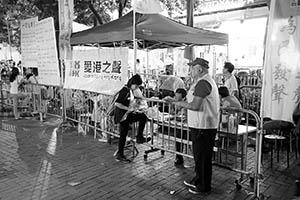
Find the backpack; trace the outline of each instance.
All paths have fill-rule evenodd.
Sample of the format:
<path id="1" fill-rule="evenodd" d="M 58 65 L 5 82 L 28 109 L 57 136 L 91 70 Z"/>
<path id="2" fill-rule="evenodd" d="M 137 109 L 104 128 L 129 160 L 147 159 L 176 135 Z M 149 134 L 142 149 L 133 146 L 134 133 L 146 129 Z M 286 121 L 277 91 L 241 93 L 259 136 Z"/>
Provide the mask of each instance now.
<path id="1" fill-rule="evenodd" d="M 111 99 L 109 106 L 107 110 L 107 115 L 112 116 L 114 116 L 116 107 L 115 104 L 116 101 L 119 95 L 120 91 L 116 92 L 113 96 L 112 101 Z"/>
<path id="2" fill-rule="evenodd" d="M 119 91 L 114 94 L 112 100 L 110 102 L 109 106 L 107 110 L 107 115 L 112 116 L 116 115 L 115 114 L 115 112 L 116 108 L 115 103 L 118 98 L 120 92 L 123 88 L 122 87 Z M 123 86 L 126 87 L 128 86 Z"/>
<path id="3" fill-rule="evenodd" d="M 299 123 L 300 117 L 300 101 L 295 108 L 293 112 L 292 118 L 295 125 L 296 124 L 297 126 L 298 121 Z"/>

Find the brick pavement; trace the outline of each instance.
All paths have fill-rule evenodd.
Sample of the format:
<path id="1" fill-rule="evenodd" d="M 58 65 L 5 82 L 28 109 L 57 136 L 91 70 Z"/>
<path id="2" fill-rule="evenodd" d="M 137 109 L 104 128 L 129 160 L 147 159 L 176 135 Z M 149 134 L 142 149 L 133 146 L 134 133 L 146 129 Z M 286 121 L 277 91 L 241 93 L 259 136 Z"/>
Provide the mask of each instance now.
<path id="1" fill-rule="evenodd" d="M 207 200 L 222 199 L 226 200 L 231 199 L 241 200 L 250 198 L 244 190 L 237 191 L 233 183 L 240 174 L 218 167 L 214 166 L 213 170 L 212 193 L 208 195 L 190 195 L 182 182 L 193 175 L 193 160 L 185 159 L 190 167 L 183 169 L 175 168 L 173 164 L 174 155 L 167 153 L 162 157 L 159 152 L 149 155 L 147 163 L 143 159 L 143 150 L 149 148 L 142 145 L 138 146 L 140 153 L 130 164 L 116 162 L 112 156 L 117 147 L 116 143 L 110 144 L 98 142 L 90 136 L 82 136 L 77 134 L 76 130 L 70 130 L 63 132 L 55 131 L 61 120 L 54 118 L 48 119 L 45 123 L 34 119 L 15 120 L 2 118 L 0 137 L 0 200 L 35 200 L 39 199 L 52 200 L 95 200 L 100 199 L 123 200 L 131 199 L 160 200 L 189 200 L 200 199 Z M 287 170 L 284 163 L 285 159 L 281 158 L 279 163 L 274 162 L 274 168 L 270 169 L 269 156 L 264 154 L 263 170 L 265 178 L 262 185 L 262 190 L 269 199 L 292 199 L 294 191 L 294 177 L 297 167 L 295 158 L 291 157 L 291 167 Z M 249 166 L 253 165 L 253 150 L 250 161 Z M 244 183 L 244 188 L 249 187 L 249 181 Z"/>

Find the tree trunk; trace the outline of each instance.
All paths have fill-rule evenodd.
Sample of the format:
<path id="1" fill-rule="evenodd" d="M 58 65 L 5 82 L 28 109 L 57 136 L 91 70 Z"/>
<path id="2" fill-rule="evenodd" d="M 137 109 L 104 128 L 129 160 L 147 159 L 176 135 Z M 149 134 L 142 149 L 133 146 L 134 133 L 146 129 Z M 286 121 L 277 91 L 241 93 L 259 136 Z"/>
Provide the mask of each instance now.
<path id="1" fill-rule="evenodd" d="M 94 7 L 91 2 L 88 2 L 89 9 L 91 10 L 97 20 L 97 21 L 101 26 L 103 23 L 103 21 L 100 16 L 97 12 L 95 8 Z M 95 26 L 95 23 L 94 24 Z"/>
<path id="2" fill-rule="evenodd" d="M 119 0 L 118 13 L 119 18 L 123 16 L 123 11 L 128 1 L 129 0 Z"/>

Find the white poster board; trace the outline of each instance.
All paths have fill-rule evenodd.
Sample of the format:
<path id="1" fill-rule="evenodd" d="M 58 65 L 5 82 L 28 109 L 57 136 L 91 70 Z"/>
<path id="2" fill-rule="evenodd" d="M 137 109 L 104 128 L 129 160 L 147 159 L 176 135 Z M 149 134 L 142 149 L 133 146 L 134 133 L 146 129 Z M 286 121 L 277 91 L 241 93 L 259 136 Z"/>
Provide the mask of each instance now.
<path id="1" fill-rule="evenodd" d="M 128 75 L 128 48 L 111 48 L 107 49 L 85 50 L 73 50 L 73 60 L 70 64 L 66 64 L 66 75 L 65 79 L 64 88 L 71 89 L 77 89 L 101 93 L 106 94 L 113 94 L 122 88 L 126 84 Z"/>
<path id="2" fill-rule="evenodd" d="M 268 34 L 266 46 L 264 70 L 264 76 L 262 100 L 262 117 L 269 117 L 276 120 L 292 121 L 292 114 L 296 104 L 300 102 L 300 37 L 300 7 L 292 3 L 294 2 L 289 0 L 283 1 L 279 0 L 271 1 L 270 18 L 268 29 Z"/>
<path id="3" fill-rule="evenodd" d="M 36 37 L 36 44 L 37 52 L 38 60 L 37 58 L 38 70 L 38 80 L 40 84 L 43 84 L 56 86 L 60 85 L 59 66 L 58 60 L 56 40 L 55 35 L 54 22 L 52 17 L 50 17 L 42 20 L 36 23 L 36 31 L 35 29 Z"/>
<path id="4" fill-rule="evenodd" d="M 25 20 L 21 20 L 20 24 L 21 30 L 21 51 L 22 65 L 27 68 L 30 67 L 37 67 L 37 58 L 36 39 L 35 28 L 37 21 L 38 23 L 38 18 L 36 17 L 32 18 L 26 19 Z"/>

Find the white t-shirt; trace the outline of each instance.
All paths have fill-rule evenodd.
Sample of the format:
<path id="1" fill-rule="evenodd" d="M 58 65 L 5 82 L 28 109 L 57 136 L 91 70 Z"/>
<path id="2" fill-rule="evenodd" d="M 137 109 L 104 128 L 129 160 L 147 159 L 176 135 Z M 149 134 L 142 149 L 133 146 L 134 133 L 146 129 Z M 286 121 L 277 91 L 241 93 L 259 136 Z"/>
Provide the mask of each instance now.
<path id="1" fill-rule="evenodd" d="M 229 91 L 229 95 L 234 95 L 234 91 L 238 91 L 238 86 L 237 81 L 234 75 L 231 75 L 230 77 L 225 80 L 224 86 L 226 86 L 227 87 Z"/>
<path id="2" fill-rule="evenodd" d="M 18 94 L 19 79 L 18 75 L 15 80 L 12 82 L 10 82 L 10 93 L 13 94 Z"/>

